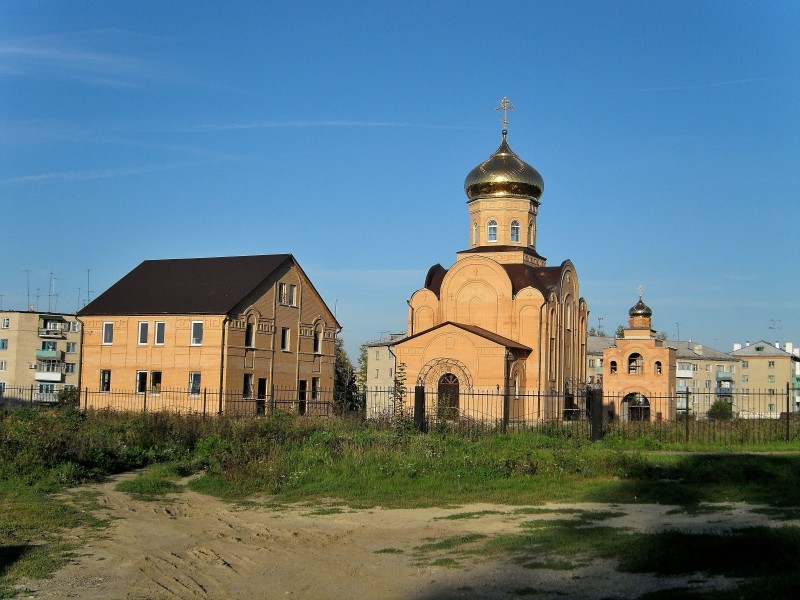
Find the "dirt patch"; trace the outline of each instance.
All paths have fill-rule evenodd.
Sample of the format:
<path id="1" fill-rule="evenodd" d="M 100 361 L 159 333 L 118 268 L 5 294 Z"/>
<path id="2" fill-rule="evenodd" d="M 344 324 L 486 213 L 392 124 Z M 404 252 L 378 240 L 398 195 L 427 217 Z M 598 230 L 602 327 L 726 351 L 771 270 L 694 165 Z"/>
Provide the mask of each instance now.
<path id="1" fill-rule="evenodd" d="M 114 519 L 109 529 L 91 537 L 71 563 L 45 581 L 27 581 L 21 596 L 34 598 L 131 599 L 255 599 L 289 597 L 330 599 L 385 598 L 430 600 L 449 598 L 633 598 L 650 591 L 690 585 L 720 587 L 728 583 L 721 579 L 697 577 L 663 577 L 618 573 L 609 561 L 595 561 L 588 566 L 565 570 L 523 568 L 508 557 L 496 561 L 473 557 L 455 566 L 420 556 L 419 546 L 455 536 L 489 536 L 520 531 L 520 523 L 534 519 L 568 518 L 568 512 L 543 512 L 537 509 L 568 509 L 611 513 L 602 524 L 650 532 L 668 528 L 690 531 L 718 530 L 773 524 L 767 515 L 753 513 L 753 506 L 731 504 L 691 514 L 660 505 L 608 505 L 604 504 L 546 505 L 530 510 L 510 506 L 481 504 L 447 508 L 354 510 L 336 503 L 279 507 L 261 501 L 241 507 L 189 491 L 152 502 L 136 500 L 113 489 L 119 479 L 91 488 L 100 492 L 98 516 Z"/>

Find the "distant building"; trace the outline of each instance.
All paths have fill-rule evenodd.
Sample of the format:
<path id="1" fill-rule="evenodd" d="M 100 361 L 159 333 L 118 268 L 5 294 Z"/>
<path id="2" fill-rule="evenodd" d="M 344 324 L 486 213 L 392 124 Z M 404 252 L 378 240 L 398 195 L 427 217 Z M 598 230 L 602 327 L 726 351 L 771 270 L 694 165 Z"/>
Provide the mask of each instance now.
<path id="1" fill-rule="evenodd" d="M 755 343 L 735 344 L 730 354 L 741 361 L 739 384 L 743 402 L 747 399 L 747 410 L 738 412 L 740 417 L 778 418 L 781 413 L 796 411 L 800 409 L 800 351 L 788 342 L 782 350 L 778 341 L 774 345 L 763 340 Z M 789 394 L 787 408 L 787 390 Z"/>
<path id="2" fill-rule="evenodd" d="M 220 399 L 237 396 L 244 401 L 245 410 L 260 413 L 279 390 L 291 390 L 293 407 L 304 413 L 307 401 L 318 400 L 323 391 L 330 394 L 333 387 L 335 337 L 340 325 L 292 254 L 145 261 L 77 313 L 84 326 L 82 387 L 107 393 L 122 390 L 148 396 L 148 406 L 200 412 L 208 390 L 219 394 Z M 162 391 L 175 388 L 186 391 L 182 406 L 164 405 Z M 99 408 L 113 401 L 112 395 L 92 394 L 92 404 Z"/>
<path id="3" fill-rule="evenodd" d="M 65 387 L 77 387 L 79 379 L 81 352 L 79 323 L 74 314 L 30 311 L 0 311 L 0 402 L 19 400 L 25 402 L 54 402 L 58 392 Z"/>
<path id="4" fill-rule="evenodd" d="M 363 380 L 366 387 L 365 391 L 365 405 L 367 418 L 373 418 L 391 414 L 392 407 L 390 391 L 395 386 L 396 367 L 397 363 L 394 345 L 407 336 L 404 332 L 384 335 L 380 339 L 363 344 L 367 350 L 367 358 L 366 371 L 363 375 Z M 413 385 L 413 382 L 407 382 L 407 385 Z"/>
<path id="5" fill-rule="evenodd" d="M 468 224 L 467 231 L 468 248 L 457 253 L 455 262 L 449 269 L 437 264 L 430 268 L 423 287 L 413 293 L 409 301 L 407 337 L 395 345 L 398 364 L 405 363 L 408 385 L 422 385 L 430 390 L 427 402 L 471 418 L 502 414 L 504 398 L 508 398 L 509 418 L 547 418 L 547 408 L 538 400 L 543 394 L 556 398 L 572 394 L 586 382 L 586 343 L 588 307 L 580 296 L 577 271 L 569 259 L 550 267 L 536 249 L 537 217 L 544 185 L 540 174 L 511 150 L 504 127 L 499 148 L 467 175 L 464 186 L 467 199 Z M 460 405 L 460 396 L 474 393 L 492 393 L 492 406 L 471 414 Z M 500 107 L 508 110 L 507 98 Z"/>
<path id="6" fill-rule="evenodd" d="M 614 337 L 606 336 L 588 335 L 587 340 L 587 366 L 586 370 L 587 378 L 587 382 L 590 386 L 595 388 L 602 387 L 603 376 L 603 353 L 605 349 L 614 345 L 616 341 Z"/>
<path id="7" fill-rule="evenodd" d="M 622 338 L 616 338 L 615 345 L 603 349 L 603 391 L 608 417 L 629 421 L 645 421 L 675 418 L 677 409 L 676 386 L 676 349 L 665 346 L 652 327 L 652 311 L 643 301 L 640 294 L 639 300 L 629 311 L 629 323 Z"/>
<path id="8" fill-rule="evenodd" d="M 678 400 L 678 408 L 684 408 L 688 392 L 690 414 L 704 416 L 716 400 L 723 400 L 731 404 L 733 412 L 738 412 L 739 406 L 736 380 L 737 372 L 740 368 L 740 360 L 732 355 L 692 341 L 672 341 L 664 343 L 676 349 L 677 368 L 676 373 Z"/>

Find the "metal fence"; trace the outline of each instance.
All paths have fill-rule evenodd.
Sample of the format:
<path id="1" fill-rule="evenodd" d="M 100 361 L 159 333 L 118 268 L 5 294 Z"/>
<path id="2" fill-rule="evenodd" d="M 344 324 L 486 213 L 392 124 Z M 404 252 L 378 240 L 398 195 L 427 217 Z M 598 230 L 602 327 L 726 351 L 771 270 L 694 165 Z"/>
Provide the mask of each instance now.
<path id="1" fill-rule="evenodd" d="M 78 404 L 82 410 L 100 409 L 133 412 L 151 412 L 166 411 L 183 414 L 221 415 L 245 418 L 272 414 L 279 411 L 310 418 L 355 415 L 377 424 L 391 425 L 403 420 L 424 432 L 433 429 L 484 432 L 536 429 L 550 434 L 592 439 L 608 436 L 647 438 L 661 442 L 709 442 L 735 445 L 766 443 L 800 438 L 800 389 L 787 387 L 784 392 L 764 391 L 735 392 L 725 395 L 682 392 L 672 396 L 645 397 L 638 394 L 616 395 L 593 389 L 584 389 L 568 394 L 550 393 L 504 394 L 496 390 L 459 391 L 414 387 L 401 390 L 393 388 L 364 388 L 344 400 L 329 389 L 272 388 L 267 394 L 253 396 L 239 392 L 204 389 L 161 389 L 144 391 L 103 391 L 85 388 L 78 391 Z M 0 406 L 47 406 L 56 402 L 56 393 L 40 393 L 35 387 L 15 388 L 6 386 L 0 393 Z"/>

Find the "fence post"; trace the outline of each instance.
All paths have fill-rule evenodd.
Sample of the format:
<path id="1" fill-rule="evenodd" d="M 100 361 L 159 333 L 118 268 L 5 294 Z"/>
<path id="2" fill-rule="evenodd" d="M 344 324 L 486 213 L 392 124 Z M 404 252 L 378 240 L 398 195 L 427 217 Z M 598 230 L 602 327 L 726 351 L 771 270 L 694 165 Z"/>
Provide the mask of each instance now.
<path id="1" fill-rule="evenodd" d="M 418 385 L 415 386 L 414 405 L 414 426 L 416 430 L 421 432 L 424 431 L 425 415 L 425 390 L 424 386 Z"/>
<path id="2" fill-rule="evenodd" d="M 218 414 L 221 415 L 223 414 L 223 392 L 221 388 L 219 391 L 219 397 Z M 206 392 L 206 388 L 204 388 L 204 396 Z"/>
<path id="3" fill-rule="evenodd" d="M 689 443 L 689 415 L 690 417 L 689 408 L 689 389 L 687 388 L 685 392 L 685 443 Z"/>
<path id="4" fill-rule="evenodd" d="M 786 418 L 785 437 L 785 441 L 789 443 L 790 437 L 790 420 L 791 416 L 790 409 L 790 390 L 789 383 L 787 380 L 786 387 Z"/>
<path id="5" fill-rule="evenodd" d="M 590 414 L 590 424 L 591 428 L 590 433 L 590 440 L 595 441 L 600 440 L 603 436 L 602 428 L 603 408 L 603 396 L 600 390 L 595 390 L 591 388 L 587 390 L 587 400 L 589 404 Z"/>
<path id="6" fill-rule="evenodd" d="M 146 413 L 147 411 L 147 387 L 146 385 L 144 389 L 143 404 L 143 412 Z"/>
<path id="7" fill-rule="evenodd" d="M 204 387 L 203 396 L 203 410 L 202 408 L 203 416 L 206 417 L 207 415 L 207 396 L 206 391 L 207 391 Z"/>
<path id="8" fill-rule="evenodd" d="M 30 408 L 33 408 L 34 394 L 34 386 L 32 385 L 30 386 L 29 395 L 29 402 Z"/>

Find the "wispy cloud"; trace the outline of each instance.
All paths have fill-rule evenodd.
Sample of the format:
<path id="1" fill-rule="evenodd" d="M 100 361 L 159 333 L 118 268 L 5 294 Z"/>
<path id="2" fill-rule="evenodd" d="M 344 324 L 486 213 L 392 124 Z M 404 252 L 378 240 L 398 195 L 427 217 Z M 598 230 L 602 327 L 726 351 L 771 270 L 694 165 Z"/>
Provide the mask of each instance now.
<path id="1" fill-rule="evenodd" d="M 284 121 L 262 121 L 247 123 L 236 123 L 212 125 L 201 125 L 176 130 L 182 132 L 208 132 L 265 129 L 290 128 L 320 128 L 324 127 L 337 128 L 400 128 L 457 130 L 477 129 L 472 127 L 449 125 L 439 125 L 408 123 L 392 121 L 363 121 L 341 120 L 288 120 Z"/>
<path id="2" fill-rule="evenodd" d="M 130 32 L 104 29 L 45 36 L 0 40 L 0 75 L 23 77 L 34 77 L 78 81 L 92 85 L 107 87 L 139 87 L 149 80 L 166 80 L 174 77 L 160 62 L 141 57 L 153 43 L 151 36 L 144 36 Z M 120 46 L 128 46 L 127 50 L 119 51 Z"/>
<path id="3" fill-rule="evenodd" d="M 767 81 L 771 79 L 765 78 L 745 78 L 743 79 L 714 82 L 699 84 L 679 86 L 648 87 L 646 88 L 636 88 L 632 91 L 647 92 L 695 90 L 731 86 Z"/>
<path id="4" fill-rule="evenodd" d="M 172 170 L 203 164 L 199 162 L 185 162 L 181 163 L 173 163 L 114 169 L 78 171 L 62 171 L 21 176 L 0 180 L 0 184 L 15 184 L 36 183 L 54 181 L 66 182 L 95 180 L 129 176 L 153 172 Z"/>

